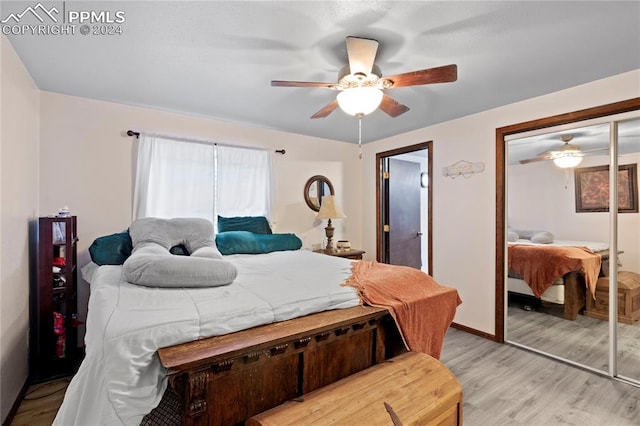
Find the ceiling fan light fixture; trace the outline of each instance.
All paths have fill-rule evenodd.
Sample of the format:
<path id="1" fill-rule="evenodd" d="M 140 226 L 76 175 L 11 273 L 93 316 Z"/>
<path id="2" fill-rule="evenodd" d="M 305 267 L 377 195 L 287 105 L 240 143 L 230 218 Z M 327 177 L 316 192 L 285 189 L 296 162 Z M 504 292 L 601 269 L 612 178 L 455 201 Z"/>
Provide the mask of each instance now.
<path id="1" fill-rule="evenodd" d="M 337 100 L 338 104 L 343 111 L 349 115 L 358 116 L 368 115 L 377 109 L 381 103 L 383 96 L 383 94 L 381 90 L 375 87 L 353 87 L 341 91 L 337 96 Z"/>
<path id="2" fill-rule="evenodd" d="M 568 152 L 554 158 L 553 161 L 555 165 L 561 168 L 572 168 L 577 166 L 582 160 L 582 154 L 578 152 Z"/>

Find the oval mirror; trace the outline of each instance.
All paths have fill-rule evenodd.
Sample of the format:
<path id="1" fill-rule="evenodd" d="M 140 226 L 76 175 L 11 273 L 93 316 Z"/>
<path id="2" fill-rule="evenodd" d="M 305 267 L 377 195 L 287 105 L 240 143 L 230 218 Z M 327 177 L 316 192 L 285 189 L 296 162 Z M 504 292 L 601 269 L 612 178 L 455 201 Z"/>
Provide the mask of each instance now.
<path id="1" fill-rule="evenodd" d="M 323 196 L 330 195 L 335 195 L 333 186 L 329 179 L 321 175 L 315 175 L 306 182 L 304 189 L 304 198 L 307 205 L 313 210 L 317 212 L 320 210 L 321 200 Z"/>

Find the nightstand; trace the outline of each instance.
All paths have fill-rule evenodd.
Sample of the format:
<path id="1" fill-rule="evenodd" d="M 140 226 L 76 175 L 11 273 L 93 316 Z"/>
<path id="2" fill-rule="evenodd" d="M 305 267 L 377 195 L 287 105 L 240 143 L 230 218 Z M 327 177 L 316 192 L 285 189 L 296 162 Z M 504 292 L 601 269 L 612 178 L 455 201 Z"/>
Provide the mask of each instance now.
<path id="1" fill-rule="evenodd" d="M 366 252 L 361 250 L 355 249 L 348 250 L 341 250 L 339 251 L 335 250 L 329 254 L 323 250 L 316 250 L 315 252 L 333 256 L 351 259 L 358 260 L 362 260 L 363 256 Z"/>

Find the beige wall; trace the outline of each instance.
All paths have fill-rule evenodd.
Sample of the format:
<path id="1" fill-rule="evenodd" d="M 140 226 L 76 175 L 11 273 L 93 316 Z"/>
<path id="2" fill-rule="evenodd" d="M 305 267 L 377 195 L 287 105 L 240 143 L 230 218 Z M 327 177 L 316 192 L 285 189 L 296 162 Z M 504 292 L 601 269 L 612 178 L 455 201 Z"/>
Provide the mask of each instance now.
<path id="1" fill-rule="evenodd" d="M 66 204 L 78 218 L 80 251 L 84 253 L 95 237 L 127 228 L 131 221 L 132 183 L 136 141 L 122 134 L 129 129 L 232 144 L 262 147 L 271 150 L 286 149 L 286 155 L 273 154 L 275 177 L 275 207 L 272 219 L 275 232 L 294 232 L 300 235 L 307 247 L 321 242 L 325 224 L 315 221 L 315 213 L 306 206 L 302 195 L 306 180 L 314 174 L 325 174 L 334 184 L 337 197 L 348 217 L 343 220 L 336 220 L 337 235 L 360 242 L 359 216 L 361 210 L 359 200 L 349 194 L 357 194 L 360 183 L 359 162 L 356 145 L 314 138 L 173 113 L 81 98 L 42 91 L 40 96 L 41 144 L 40 214 L 52 214 Z"/>
<path id="2" fill-rule="evenodd" d="M 0 401 L 0 418 L 4 421 L 28 375 L 29 277 L 29 224 L 37 216 L 38 130 L 38 111 L 39 93 L 34 83 L 5 36 L 0 36 L 0 211 Z"/>
<path id="3" fill-rule="evenodd" d="M 375 174 L 373 165 L 376 153 L 433 139 L 434 200 L 433 213 L 433 247 L 434 277 L 440 283 L 455 287 L 459 290 L 463 303 L 458 309 L 455 322 L 491 334 L 495 332 L 495 169 L 495 129 L 508 125 L 596 106 L 640 96 L 640 70 L 631 72 L 476 114 L 364 145 L 363 174 L 363 207 L 365 211 L 375 211 Z M 461 160 L 485 162 L 485 171 L 470 178 L 447 178 L 441 175 L 442 168 Z M 375 216 L 363 216 L 362 230 L 364 250 L 371 251 L 375 250 Z"/>

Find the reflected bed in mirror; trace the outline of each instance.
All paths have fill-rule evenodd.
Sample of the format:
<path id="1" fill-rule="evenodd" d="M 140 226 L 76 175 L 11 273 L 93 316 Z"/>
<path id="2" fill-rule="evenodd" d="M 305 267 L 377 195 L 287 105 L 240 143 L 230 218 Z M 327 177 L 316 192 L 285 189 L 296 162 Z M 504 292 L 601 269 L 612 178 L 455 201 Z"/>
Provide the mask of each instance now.
<path id="1" fill-rule="evenodd" d="M 313 210 L 317 212 L 320 210 L 321 200 L 323 196 L 330 195 L 335 195 L 333 186 L 329 179 L 321 175 L 314 175 L 306 183 L 304 189 L 304 198 L 307 205 Z"/>

